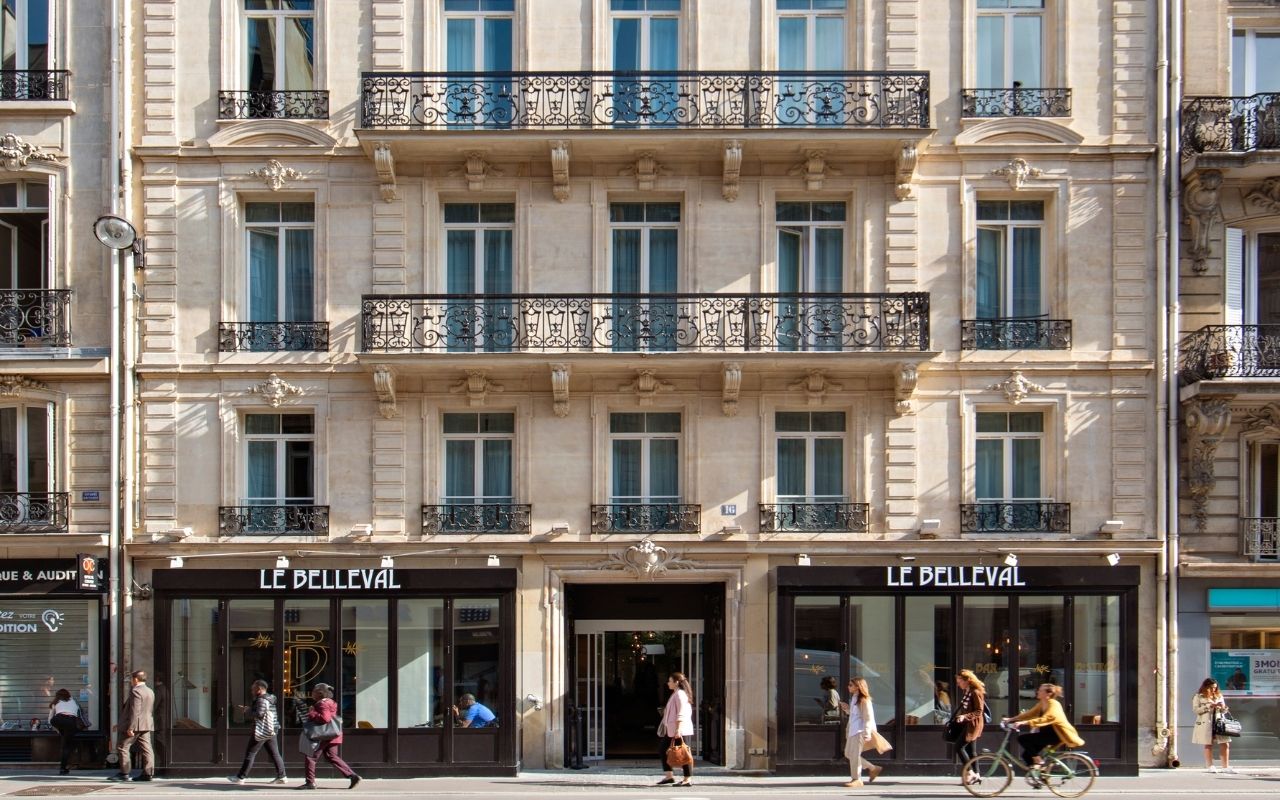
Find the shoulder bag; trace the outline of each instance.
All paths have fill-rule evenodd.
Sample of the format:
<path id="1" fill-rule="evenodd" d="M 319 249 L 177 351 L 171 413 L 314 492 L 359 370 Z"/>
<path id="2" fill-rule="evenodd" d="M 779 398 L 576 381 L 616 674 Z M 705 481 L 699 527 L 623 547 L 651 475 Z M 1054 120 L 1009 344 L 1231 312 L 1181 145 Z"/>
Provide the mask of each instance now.
<path id="1" fill-rule="evenodd" d="M 672 767 L 680 767 L 692 764 L 694 760 L 690 748 L 684 741 L 682 737 L 676 737 L 666 751 L 666 763 Z"/>
<path id="2" fill-rule="evenodd" d="M 892 745 L 877 731 L 872 731 L 871 739 L 862 743 L 862 751 L 870 750 L 874 748 L 878 754 L 883 754 L 892 749 Z"/>
<path id="3" fill-rule="evenodd" d="M 336 715 L 327 722 L 323 723 L 314 722 L 304 725 L 304 733 L 312 742 L 323 743 L 336 738 L 342 734 L 342 719 Z"/>
<path id="4" fill-rule="evenodd" d="M 1212 726 L 1214 735 L 1218 736 L 1233 737 L 1237 737 L 1241 735 L 1242 731 L 1242 726 L 1239 720 L 1238 720 L 1226 710 L 1220 710 L 1214 713 Z"/>
<path id="5" fill-rule="evenodd" d="M 957 743 L 963 739 L 965 735 L 965 725 L 953 717 L 945 723 L 943 730 L 944 739 L 948 742 L 953 743 Z"/>
<path id="6" fill-rule="evenodd" d="M 79 731 L 85 731 L 91 728 L 91 722 L 89 718 L 87 709 L 83 706 L 80 706 L 77 713 L 76 720 L 76 726 Z"/>

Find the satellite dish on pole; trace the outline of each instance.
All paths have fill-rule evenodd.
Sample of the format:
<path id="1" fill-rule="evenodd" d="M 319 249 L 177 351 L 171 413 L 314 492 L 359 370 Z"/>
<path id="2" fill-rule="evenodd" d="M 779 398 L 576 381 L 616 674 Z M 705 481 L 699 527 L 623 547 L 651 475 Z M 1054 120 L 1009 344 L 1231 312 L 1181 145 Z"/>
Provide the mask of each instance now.
<path id="1" fill-rule="evenodd" d="M 111 249 L 120 250 L 131 249 L 139 237 L 133 225 L 123 218 L 112 215 L 105 215 L 98 218 L 93 225 L 94 235 L 103 244 Z"/>

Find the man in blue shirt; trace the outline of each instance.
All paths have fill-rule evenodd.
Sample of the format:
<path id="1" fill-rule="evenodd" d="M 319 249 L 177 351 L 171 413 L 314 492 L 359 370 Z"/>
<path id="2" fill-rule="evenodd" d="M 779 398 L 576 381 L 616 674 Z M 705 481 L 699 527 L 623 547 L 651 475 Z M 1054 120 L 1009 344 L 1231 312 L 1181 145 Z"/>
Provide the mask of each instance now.
<path id="1" fill-rule="evenodd" d="M 468 727 L 479 728 L 493 726 L 497 716 L 489 708 L 477 701 L 474 695 L 469 693 L 461 695 L 457 704 L 453 709 L 454 716 L 462 727 Z"/>

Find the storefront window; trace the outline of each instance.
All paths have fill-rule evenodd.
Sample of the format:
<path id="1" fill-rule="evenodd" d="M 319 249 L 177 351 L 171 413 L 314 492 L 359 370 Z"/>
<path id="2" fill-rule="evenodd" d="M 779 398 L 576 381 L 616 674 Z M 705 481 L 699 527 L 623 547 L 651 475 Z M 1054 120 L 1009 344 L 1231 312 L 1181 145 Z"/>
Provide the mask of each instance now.
<path id="1" fill-rule="evenodd" d="M 951 597 L 912 596 L 906 598 L 905 642 L 907 693 L 906 712 L 909 725 L 914 718 L 918 724 L 944 724 L 950 716 L 953 702 L 957 699 L 951 669 L 954 643 L 951 618 Z"/>
<path id="2" fill-rule="evenodd" d="M 1070 707 L 1074 701 L 1072 687 L 1064 686 L 1066 671 L 1064 599 L 1060 596 L 1021 598 L 1017 647 L 1019 670 L 1018 708 L 1029 708 L 1036 703 L 1036 688 L 1042 683 L 1051 683 L 1065 687 L 1066 695 L 1063 699 L 1064 706 Z"/>
<path id="3" fill-rule="evenodd" d="M 1013 640 L 1007 599 L 1003 597 L 988 597 L 974 596 L 963 598 L 963 640 L 961 646 L 960 667 L 971 669 L 987 687 L 987 702 L 991 705 L 993 717 L 1010 714 L 1009 672 L 1011 661 L 1008 653 L 1017 645 Z"/>
<path id="4" fill-rule="evenodd" d="M 894 668 L 895 644 L 895 598 L 888 596 L 878 597 L 850 597 L 848 605 L 850 631 L 849 638 L 849 677 L 862 677 L 867 680 L 872 697 L 875 716 L 881 726 L 891 725 L 894 718 L 896 684 Z M 908 724 L 912 724 L 909 715 Z"/>
<path id="5" fill-rule="evenodd" d="M 171 623 L 171 662 L 172 688 L 169 705 L 172 725 L 174 729 L 207 729 L 213 726 L 215 687 L 215 668 L 217 651 L 218 601 L 213 599 L 180 599 L 173 603 Z"/>
<path id="6" fill-rule="evenodd" d="M 340 710 L 345 720 L 353 720 L 355 728 L 386 728 L 389 724 L 388 600 L 343 600 L 342 605 L 342 684 Z"/>
<path id="7" fill-rule="evenodd" d="M 36 599 L 0 599 L 0 609 L 5 613 L 0 623 L 0 731 L 52 730 L 47 721 L 56 692 L 65 687 L 79 703 L 94 711 L 97 703 L 94 687 L 98 658 L 97 601 L 60 598 L 52 597 Z M 94 719 L 94 727 L 98 729 L 100 720 Z"/>
<path id="8" fill-rule="evenodd" d="M 448 707 L 453 701 L 444 697 L 443 673 L 444 639 L 444 601 L 439 599 L 401 599 L 397 604 L 398 665 L 398 723 L 401 728 L 442 726 L 443 722 L 443 709 Z"/>
<path id="9" fill-rule="evenodd" d="M 1075 659 L 1075 688 L 1073 700 L 1078 724 L 1119 723 L 1120 719 L 1121 680 L 1118 667 L 1120 654 L 1120 598 L 1113 596 L 1079 596 L 1075 598 L 1073 651 Z"/>
<path id="10" fill-rule="evenodd" d="M 253 726 L 253 720 L 247 716 L 244 706 L 252 703 L 251 685 L 255 680 L 263 680 L 267 682 L 271 692 L 278 693 L 281 689 L 275 679 L 276 650 L 274 601 L 269 599 L 236 599 L 229 602 L 230 671 L 229 675 L 228 718 L 232 727 L 247 728 Z M 194 604 L 214 601 L 186 601 Z M 283 705 L 284 695 L 279 700 Z"/>
<path id="11" fill-rule="evenodd" d="M 471 694 L 480 703 L 492 709 L 498 706 L 501 687 L 498 681 L 500 647 L 499 614 L 499 598 L 461 598 L 455 603 L 453 639 L 455 656 L 453 701 L 465 694 Z M 496 720 L 493 725 L 501 724 L 503 720 Z"/>
<path id="12" fill-rule="evenodd" d="M 286 601 L 284 612 L 284 678 L 281 697 L 291 699 L 296 713 L 310 707 L 308 699 L 316 683 L 334 684 L 334 677 L 331 662 L 333 644 L 330 616 L 330 601 L 326 599 L 291 599 Z M 282 722 L 286 725 L 295 724 L 296 718 L 286 714 Z M 288 701 L 282 701 L 282 706 L 288 709 Z"/>
<path id="13" fill-rule="evenodd" d="M 840 668 L 840 631 L 841 609 L 839 597 L 812 597 L 803 596 L 795 598 L 794 719 L 796 724 L 841 724 L 838 706 L 833 714 L 828 698 L 830 689 L 835 689 L 841 698 L 847 698 L 846 687 L 841 683 Z"/>

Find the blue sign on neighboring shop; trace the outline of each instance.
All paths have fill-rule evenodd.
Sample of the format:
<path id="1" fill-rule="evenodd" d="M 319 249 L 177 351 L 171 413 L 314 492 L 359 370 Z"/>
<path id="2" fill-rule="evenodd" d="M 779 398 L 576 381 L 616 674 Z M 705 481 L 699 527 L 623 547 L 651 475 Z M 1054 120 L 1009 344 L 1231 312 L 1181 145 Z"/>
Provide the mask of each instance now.
<path id="1" fill-rule="evenodd" d="M 1270 587 L 1261 588 L 1209 588 L 1208 593 L 1208 610 L 1213 611 L 1235 611 L 1246 610 L 1269 611 L 1280 611 L 1280 588 Z"/>

